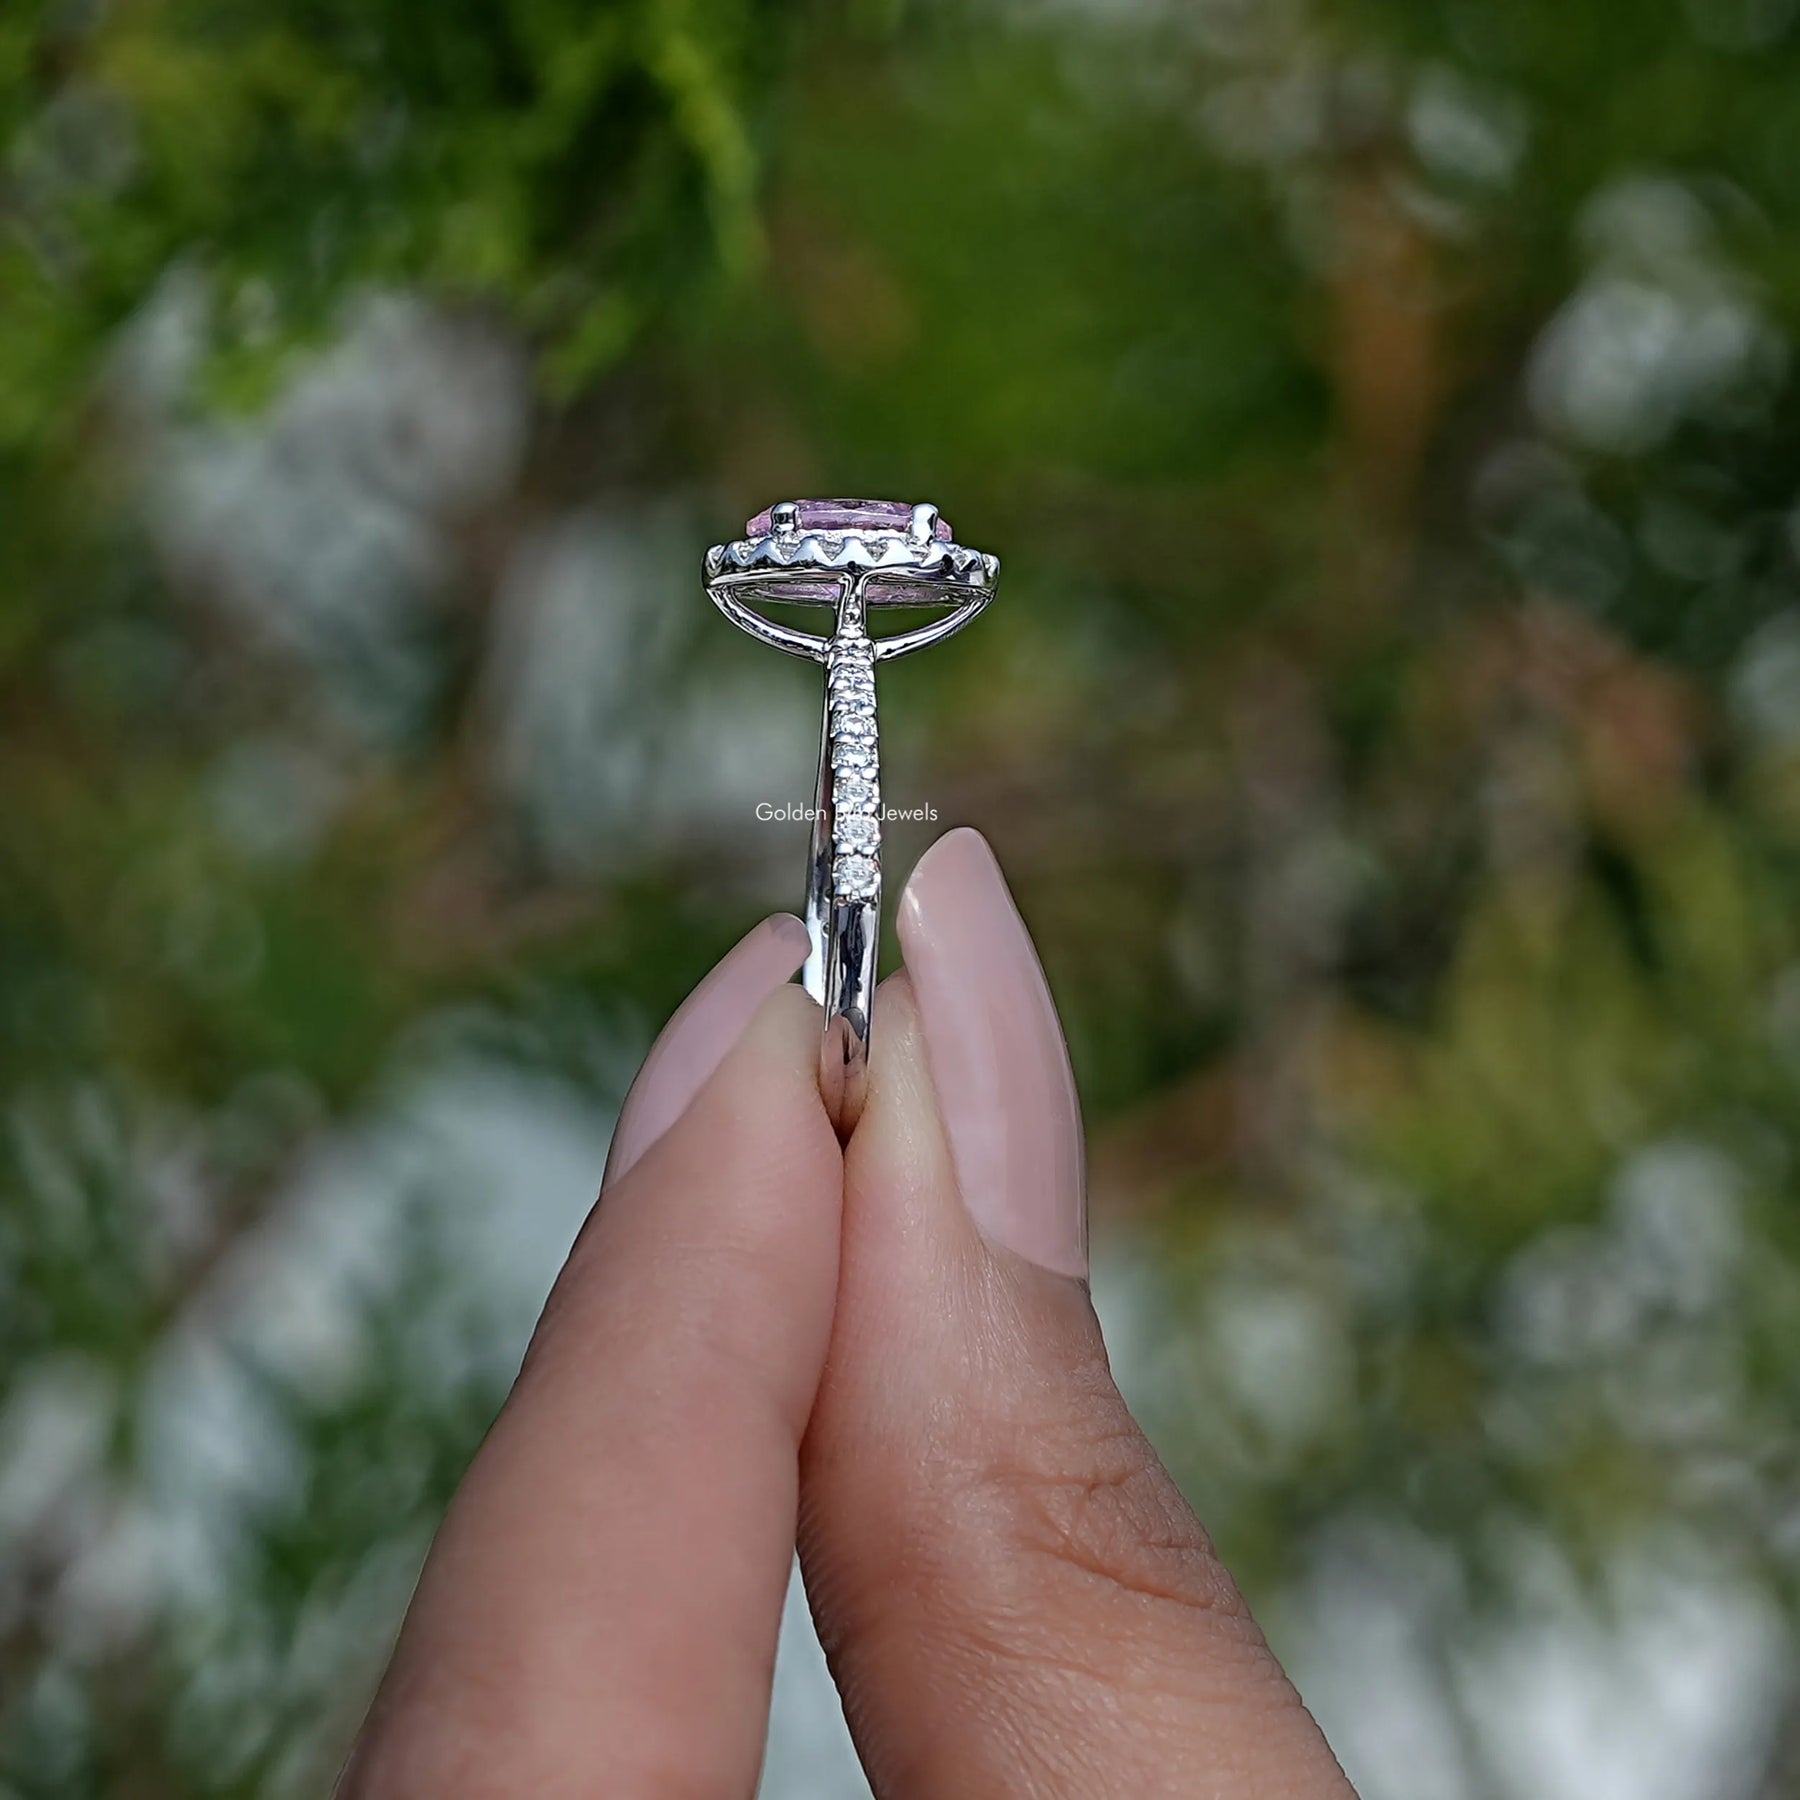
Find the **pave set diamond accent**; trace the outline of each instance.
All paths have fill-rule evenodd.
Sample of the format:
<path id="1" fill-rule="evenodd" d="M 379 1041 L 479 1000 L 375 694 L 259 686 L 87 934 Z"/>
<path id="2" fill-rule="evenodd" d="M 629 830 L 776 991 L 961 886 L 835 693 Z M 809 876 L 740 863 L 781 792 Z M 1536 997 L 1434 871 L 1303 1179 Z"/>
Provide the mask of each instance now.
<path id="1" fill-rule="evenodd" d="M 874 646 L 865 636 L 841 636 L 832 646 L 828 662 L 828 698 L 833 791 L 833 892 L 839 900 L 872 900 L 879 891 L 880 802 L 875 727 Z"/>

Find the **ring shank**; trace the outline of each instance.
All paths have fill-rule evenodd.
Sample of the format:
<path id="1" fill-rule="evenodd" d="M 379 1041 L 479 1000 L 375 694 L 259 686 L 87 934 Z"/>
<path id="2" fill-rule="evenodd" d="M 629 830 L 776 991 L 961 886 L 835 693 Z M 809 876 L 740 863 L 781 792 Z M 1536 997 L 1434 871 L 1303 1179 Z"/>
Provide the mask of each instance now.
<path id="1" fill-rule="evenodd" d="M 842 898 L 834 892 L 833 867 L 836 835 L 835 786 L 832 758 L 832 700 L 828 689 L 823 721 L 805 912 L 810 948 L 801 976 L 805 990 L 826 1012 L 820 1059 L 820 1093 L 839 1136 L 847 1138 L 860 1116 L 866 1094 L 868 1045 L 878 956 L 880 908 L 878 900 Z"/>
<path id="2" fill-rule="evenodd" d="M 870 1004 L 875 978 L 879 909 L 866 901 L 836 903 L 827 962 L 826 1023 L 821 1045 L 820 1080 L 822 1097 L 840 1137 L 848 1137 L 860 1117 L 866 1097 Z"/>

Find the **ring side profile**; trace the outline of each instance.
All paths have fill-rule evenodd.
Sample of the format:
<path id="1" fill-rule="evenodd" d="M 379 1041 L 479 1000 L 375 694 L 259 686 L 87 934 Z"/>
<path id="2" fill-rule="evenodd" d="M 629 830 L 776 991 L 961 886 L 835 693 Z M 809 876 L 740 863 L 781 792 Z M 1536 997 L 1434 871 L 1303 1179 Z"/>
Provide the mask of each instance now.
<path id="1" fill-rule="evenodd" d="M 703 563 L 707 594 L 728 619 L 763 643 L 825 665 L 825 702 L 805 912 L 811 946 L 801 980 L 825 1011 L 820 1090 L 840 1135 L 847 1136 L 862 1111 L 876 971 L 881 897 L 881 794 L 875 671 L 877 664 L 944 639 L 971 621 L 992 599 L 999 570 L 997 558 L 959 545 L 934 505 L 884 501 L 829 499 L 780 502 L 749 520 L 742 539 L 710 548 Z M 830 634 L 815 634 L 764 616 L 754 602 L 825 606 L 835 614 Z M 936 616 L 909 630 L 876 637 L 869 627 L 870 612 L 883 607 L 933 608 Z"/>

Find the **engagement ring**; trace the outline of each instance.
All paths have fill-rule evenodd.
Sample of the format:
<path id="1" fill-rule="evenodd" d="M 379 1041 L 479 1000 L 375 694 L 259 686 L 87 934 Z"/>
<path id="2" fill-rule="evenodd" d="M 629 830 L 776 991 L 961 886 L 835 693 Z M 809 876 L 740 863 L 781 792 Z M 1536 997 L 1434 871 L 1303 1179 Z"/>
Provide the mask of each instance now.
<path id="1" fill-rule="evenodd" d="M 881 815 L 875 665 L 946 638 L 972 620 L 992 599 L 999 569 L 997 558 L 957 544 L 934 505 L 870 500 L 826 499 L 782 502 L 750 519 L 741 540 L 710 548 L 703 564 L 708 595 L 728 619 L 764 643 L 826 666 L 826 695 L 805 915 L 811 944 L 801 981 L 825 1012 L 820 1089 L 841 1137 L 849 1134 L 862 1110 L 876 966 L 881 887 Z M 836 627 L 827 637 L 766 618 L 751 603 L 772 602 L 833 607 Z M 870 635 L 869 613 L 883 606 L 944 609 L 924 624 L 881 637 Z"/>

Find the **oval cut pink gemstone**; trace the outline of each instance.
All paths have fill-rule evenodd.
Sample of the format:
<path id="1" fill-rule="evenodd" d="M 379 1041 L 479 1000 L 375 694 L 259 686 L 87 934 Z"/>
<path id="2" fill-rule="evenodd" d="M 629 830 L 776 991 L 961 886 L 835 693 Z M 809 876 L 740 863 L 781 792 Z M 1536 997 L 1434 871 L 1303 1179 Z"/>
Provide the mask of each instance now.
<path id="1" fill-rule="evenodd" d="M 852 532 L 862 530 L 905 530 L 910 526 L 913 509 L 911 503 L 843 498 L 799 500 L 795 502 L 801 530 L 829 532 Z M 767 508 L 748 521 L 745 528 L 746 537 L 753 538 L 769 534 L 773 529 L 773 508 Z M 949 524 L 940 517 L 935 524 L 934 535 L 940 541 L 950 541 L 952 534 Z"/>

